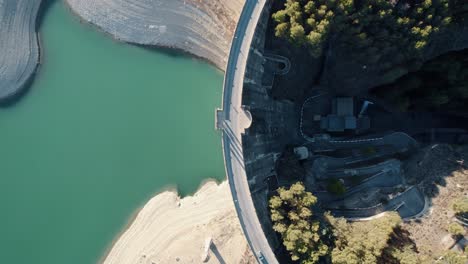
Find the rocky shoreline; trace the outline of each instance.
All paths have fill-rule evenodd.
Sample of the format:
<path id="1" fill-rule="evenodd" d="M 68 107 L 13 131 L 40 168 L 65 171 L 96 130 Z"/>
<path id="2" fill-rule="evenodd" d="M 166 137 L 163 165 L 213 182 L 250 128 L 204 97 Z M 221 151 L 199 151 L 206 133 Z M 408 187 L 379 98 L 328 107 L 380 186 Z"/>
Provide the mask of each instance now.
<path id="1" fill-rule="evenodd" d="M 36 22 L 41 4 L 41 0 L 0 0 L 0 46 L 3 52 L 0 52 L 0 101 L 4 102 L 20 94 L 26 87 L 33 77 L 39 64 L 40 58 L 38 35 L 36 31 Z"/>
<path id="2" fill-rule="evenodd" d="M 72 11 L 86 21 L 94 25 L 113 36 L 117 40 L 134 44 L 149 46 L 155 46 L 178 49 L 209 61 L 222 70 L 225 69 L 231 41 L 245 0 L 215 0 L 211 1 L 191 0 L 136 0 L 132 1 L 112 0 L 97 1 L 93 0 L 66 0 Z"/>
<path id="3" fill-rule="evenodd" d="M 112 36 L 117 40 L 138 45 L 163 47 L 182 51 L 208 61 L 223 71 L 226 65 L 232 38 L 245 0 L 215 0 L 211 1 L 191 0 L 138 0 L 134 1 L 108 0 L 97 1 L 91 0 L 65 0 L 73 13 Z M 42 0 L 0 0 L 0 46 L 5 52 L 0 52 L 0 103 L 7 105 L 25 92 L 31 82 L 40 63 L 40 46 L 36 23 Z"/>
<path id="4" fill-rule="evenodd" d="M 446 53 L 453 51 L 460 51 L 468 48 L 468 21 L 462 21 L 452 25 L 447 29 L 442 32 L 433 35 L 429 44 L 425 49 L 419 60 L 414 59 L 405 63 L 399 64 L 391 64 L 391 68 L 385 69 L 383 63 L 379 62 L 374 65 L 364 65 L 353 59 L 350 51 L 345 48 L 339 46 L 339 43 L 333 43 L 327 52 L 326 61 L 320 83 L 341 94 L 349 94 L 352 90 L 354 94 L 356 91 L 365 92 L 374 87 L 391 83 L 407 73 L 419 70 L 423 63 Z"/>

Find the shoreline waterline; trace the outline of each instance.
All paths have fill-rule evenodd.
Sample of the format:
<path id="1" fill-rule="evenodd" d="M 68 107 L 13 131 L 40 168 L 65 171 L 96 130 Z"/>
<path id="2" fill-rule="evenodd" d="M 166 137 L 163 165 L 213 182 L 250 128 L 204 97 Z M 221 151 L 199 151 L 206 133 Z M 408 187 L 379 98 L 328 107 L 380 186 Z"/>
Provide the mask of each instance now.
<path id="1" fill-rule="evenodd" d="M 150 197 L 148 201 L 147 201 L 142 205 L 138 207 L 135 211 L 129 218 L 127 222 L 120 232 L 119 232 L 111 242 L 97 263 L 104 263 L 104 262 L 117 242 L 124 234 L 134 223 L 136 219 L 141 212 L 144 208 L 151 200 L 156 198 L 160 195 L 163 195 L 169 193 L 175 194 L 178 198 L 180 200 L 185 198 L 189 198 L 194 196 L 207 185 L 214 184 L 219 187 L 222 184 L 227 181 L 227 178 L 221 181 L 212 178 L 208 178 L 203 180 L 200 185 L 195 192 L 182 196 L 178 190 L 177 185 L 169 185 L 163 188 Z"/>
<path id="2" fill-rule="evenodd" d="M 196 192 L 209 177 L 220 181 L 225 180 L 221 149 L 220 133 L 213 129 L 215 108 L 219 106 L 222 90 L 222 74 L 211 65 L 184 57 L 172 57 L 166 54 L 114 41 L 77 20 L 61 2 L 54 2 L 46 13 L 40 31 L 43 61 L 29 92 L 12 107 L 0 108 L 0 120 L 1 142 L 0 157 L 4 162 L 2 182 L 0 186 L 0 204 L 6 217 L 0 218 L 1 245 L 0 260 L 6 263 L 66 263 L 70 264 L 93 263 L 100 260 L 117 236 L 146 202 L 157 193 L 176 189 L 182 197 Z M 22 254 L 27 247 L 29 254 Z"/>
<path id="3" fill-rule="evenodd" d="M 143 261 L 150 263 L 171 263 L 177 261 L 184 263 L 200 263 L 208 237 L 212 239 L 213 252 L 208 252 L 208 264 L 215 263 L 254 263 L 253 257 L 241 229 L 230 193 L 228 182 L 224 181 L 219 184 L 213 181 L 206 182 L 195 194 L 183 198 L 174 192 L 163 192 L 150 199 L 140 211 L 127 228 L 122 233 L 99 263 L 112 264 L 130 264 Z"/>

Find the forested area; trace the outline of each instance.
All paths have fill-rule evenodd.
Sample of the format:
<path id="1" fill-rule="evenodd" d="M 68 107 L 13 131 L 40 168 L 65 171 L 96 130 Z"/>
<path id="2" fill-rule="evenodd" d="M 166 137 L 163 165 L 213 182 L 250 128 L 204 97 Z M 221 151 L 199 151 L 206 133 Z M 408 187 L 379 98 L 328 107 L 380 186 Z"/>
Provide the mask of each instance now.
<path id="1" fill-rule="evenodd" d="M 393 54 L 393 61 L 403 62 L 418 55 L 428 45 L 431 35 L 442 31 L 459 17 L 457 12 L 462 6 L 461 1 L 439 0 L 409 1 L 365 0 L 287 0 L 284 4 L 284 8 L 274 13 L 272 18 L 276 21 L 275 36 L 287 39 L 295 45 L 306 46 L 315 57 L 319 57 L 331 39 L 353 50 L 356 54 L 356 59 L 365 60 L 366 63 L 376 63 L 389 54 Z M 390 66 L 392 62 L 386 62 Z"/>
<path id="2" fill-rule="evenodd" d="M 397 110 L 404 111 L 434 111 L 438 110 L 449 111 L 461 111 L 466 112 L 468 103 L 468 49 L 461 51 L 451 52 L 424 63 L 419 70 L 408 74 L 398 79 L 392 83 L 374 88 L 371 92 L 394 106 Z"/>
<path id="3" fill-rule="evenodd" d="M 409 236 L 408 232 L 401 227 L 402 220 L 397 212 L 388 212 L 381 216 L 369 221 L 350 222 L 342 218 L 336 218 L 327 212 L 323 213 L 317 206 L 318 199 L 311 193 L 307 191 L 300 181 L 287 188 L 282 187 L 277 190 L 277 194 L 272 196 L 269 201 L 270 212 L 274 230 L 279 233 L 284 246 L 293 261 L 302 264 L 324 263 L 345 264 L 385 264 L 396 263 L 406 264 L 433 263 L 435 256 L 419 256 L 416 246 Z M 440 263 L 455 264 L 464 264 L 468 260 L 467 255 L 450 251 L 446 251 L 443 256 L 439 256 Z M 453 202 L 453 209 L 459 214 L 466 214 L 468 210 L 468 201 L 465 197 Z M 455 231 L 454 235 L 460 235 L 465 233 L 464 228 L 452 227 Z"/>

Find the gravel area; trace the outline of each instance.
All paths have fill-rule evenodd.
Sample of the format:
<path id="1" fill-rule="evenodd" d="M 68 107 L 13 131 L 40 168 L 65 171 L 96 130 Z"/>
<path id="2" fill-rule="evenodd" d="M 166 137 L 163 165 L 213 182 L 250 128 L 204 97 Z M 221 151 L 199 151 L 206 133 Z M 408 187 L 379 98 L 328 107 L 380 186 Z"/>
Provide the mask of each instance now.
<path id="1" fill-rule="evenodd" d="M 130 43 L 179 49 L 209 61 L 224 71 L 233 34 L 245 0 L 119 0 L 66 0 L 72 10 L 84 20 L 95 25 L 118 40 Z"/>
<path id="2" fill-rule="evenodd" d="M 407 222 L 403 226 L 410 234 L 411 239 L 415 242 L 419 252 L 423 256 L 436 257 L 442 255 L 444 251 L 449 249 L 455 242 L 452 236 L 448 233 L 447 229 L 450 223 L 454 221 L 454 212 L 451 207 L 454 200 L 455 200 L 468 194 L 468 170 L 466 166 L 468 150 L 467 146 L 457 148 L 447 145 L 435 145 L 422 151 L 421 155 L 415 157 L 415 159 L 409 161 L 406 168 L 409 180 L 421 181 L 419 185 L 424 189 L 426 195 L 430 198 L 431 204 L 427 213 L 419 219 Z"/>
<path id="3" fill-rule="evenodd" d="M 36 19 L 41 2 L 41 0 L 0 0 L 0 45 L 1 49 L 0 56 L 0 100 L 5 100 L 17 94 L 24 88 L 35 72 L 39 62 L 39 48 L 36 30 Z"/>

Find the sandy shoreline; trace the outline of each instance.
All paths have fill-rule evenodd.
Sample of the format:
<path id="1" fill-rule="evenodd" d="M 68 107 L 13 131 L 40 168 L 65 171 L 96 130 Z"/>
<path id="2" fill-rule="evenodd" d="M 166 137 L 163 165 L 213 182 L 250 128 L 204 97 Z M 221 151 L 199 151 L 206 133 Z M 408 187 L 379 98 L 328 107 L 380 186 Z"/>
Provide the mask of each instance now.
<path id="1" fill-rule="evenodd" d="M 207 238 L 211 237 L 213 242 L 207 263 L 255 263 L 251 257 L 246 240 L 241 230 L 228 185 L 226 181 L 219 185 L 211 181 L 206 183 L 192 196 L 180 198 L 175 191 L 165 191 L 152 198 L 136 215 L 133 220 L 114 243 L 102 262 L 106 264 L 135 263 L 147 264 L 158 263 L 202 263 L 201 259 Z"/>

